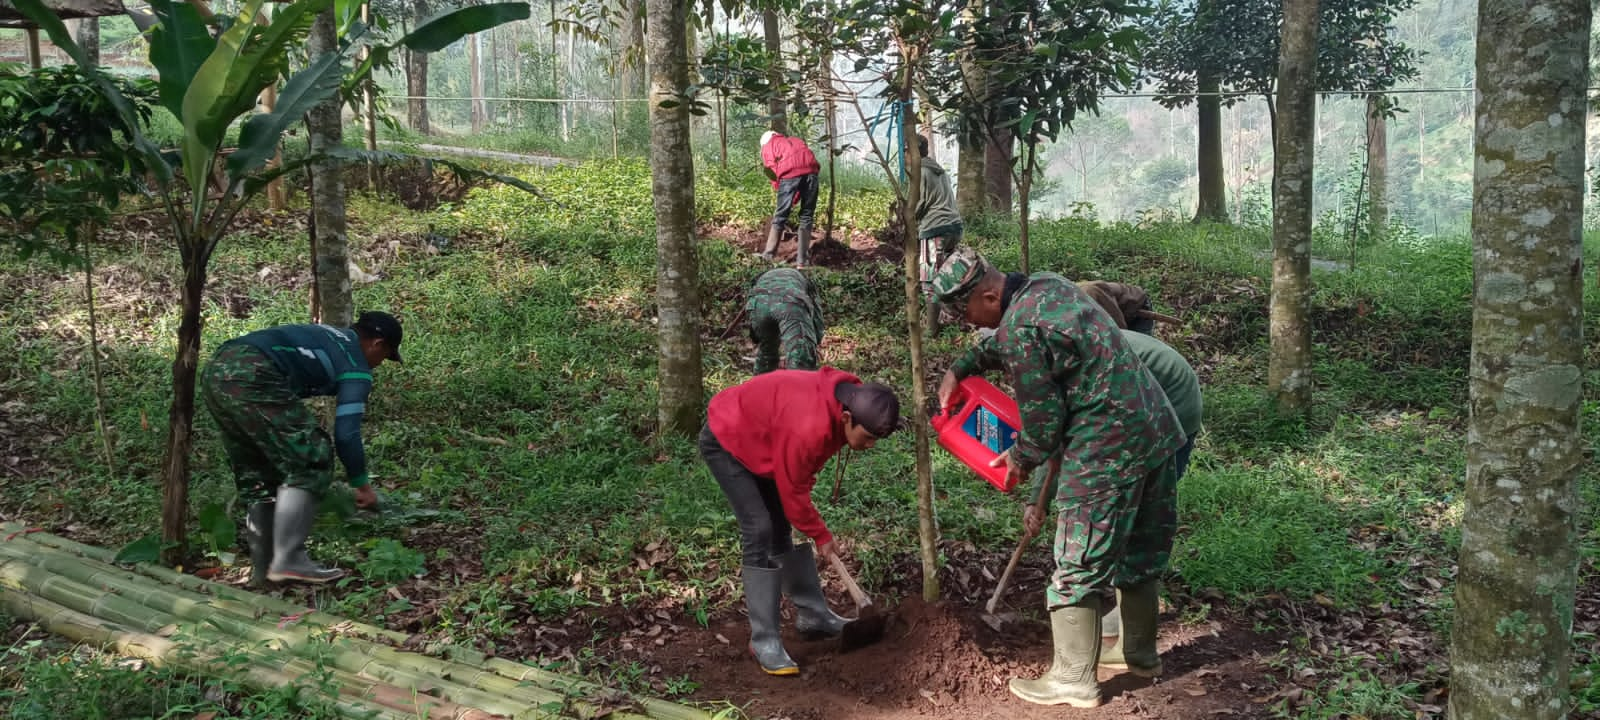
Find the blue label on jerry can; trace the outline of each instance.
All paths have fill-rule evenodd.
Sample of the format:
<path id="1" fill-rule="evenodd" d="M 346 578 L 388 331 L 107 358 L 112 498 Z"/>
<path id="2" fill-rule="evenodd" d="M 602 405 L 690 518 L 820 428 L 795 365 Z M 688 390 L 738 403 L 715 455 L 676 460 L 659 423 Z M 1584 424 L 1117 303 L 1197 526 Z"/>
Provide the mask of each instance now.
<path id="1" fill-rule="evenodd" d="M 985 407 L 980 406 L 974 410 L 963 425 L 963 430 L 970 436 L 977 440 L 991 451 L 997 454 L 1003 452 L 1014 444 L 1013 429 Z"/>

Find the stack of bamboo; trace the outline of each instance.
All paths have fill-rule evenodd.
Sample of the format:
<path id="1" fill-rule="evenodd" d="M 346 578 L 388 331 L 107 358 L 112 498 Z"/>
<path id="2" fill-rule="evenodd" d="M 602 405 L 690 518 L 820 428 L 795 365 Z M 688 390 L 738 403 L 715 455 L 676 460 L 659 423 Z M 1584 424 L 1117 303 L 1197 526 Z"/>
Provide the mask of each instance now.
<path id="1" fill-rule="evenodd" d="M 637 697 L 575 678 L 457 648 L 437 648 L 442 658 L 399 650 L 406 635 L 299 607 L 294 604 L 143 563 L 127 568 L 113 564 L 113 552 L 0 522 L 0 608 L 13 617 L 33 620 L 53 633 L 159 664 L 170 664 L 200 674 L 234 679 L 255 687 L 294 686 L 307 699 L 322 700 L 352 718 L 459 720 L 608 717 L 617 720 L 710 720 L 710 715 L 697 709 L 657 699 Z"/>

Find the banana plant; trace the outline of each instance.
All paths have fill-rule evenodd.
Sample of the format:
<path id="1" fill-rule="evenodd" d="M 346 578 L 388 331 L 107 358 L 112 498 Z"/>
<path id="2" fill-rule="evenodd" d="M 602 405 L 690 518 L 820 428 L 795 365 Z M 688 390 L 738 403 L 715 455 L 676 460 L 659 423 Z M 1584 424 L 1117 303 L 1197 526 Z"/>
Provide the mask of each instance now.
<path id="1" fill-rule="evenodd" d="M 334 155 L 359 156 L 353 151 L 308 156 L 270 169 L 266 165 L 288 128 L 314 106 L 338 92 L 346 77 L 345 57 L 361 43 L 343 42 L 340 51 L 315 58 L 305 67 L 290 73 L 290 50 L 303 42 L 316 15 L 330 7 L 334 0 L 301 0 L 279 7 L 266 25 L 255 22 L 266 0 L 242 0 L 235 17 L 218 17 L 215 28 L 186 0 L 150 0 L 156 23 L 148 32 L 151 62 L 158 72 L 159 103 L 180 121 L 185 135 L 176 153 L 165 152 L 144 135 L 132 105 L 97 67 L 89 62 L 59 18 L 40 0 L 11 0 L 11 5 L 46 32 L 51 41 L 70 56 L 132 130 L 132 146 L 149 170 L 147 184 L 171 223 L 183 273 L 178 345 L 172 367 L 173 394 L 163 470 L 162 541 L 168 563 L 181 562 L 185 544 L 195 386 L 203 319 L 201 310 L 209 259 L 241 210 L 274 179 Z M 373 46 L 375 56 L 402 46 L 418 52 L 435 52 L 470 34 L 531 15 L 527 2 L 501 2 L 444 12 L 391 45 Z M 269 87 L 278 87 L 278 102 L 273 112 L 254 115 L 243 121 L 235 151 L 222 154 L 229 130 L 254 108 L 257 96 Z M 357 82 L 373 65 L 368 61 L 355 73 Z M 496 177 L 531 191 L 526 183 Z"/>

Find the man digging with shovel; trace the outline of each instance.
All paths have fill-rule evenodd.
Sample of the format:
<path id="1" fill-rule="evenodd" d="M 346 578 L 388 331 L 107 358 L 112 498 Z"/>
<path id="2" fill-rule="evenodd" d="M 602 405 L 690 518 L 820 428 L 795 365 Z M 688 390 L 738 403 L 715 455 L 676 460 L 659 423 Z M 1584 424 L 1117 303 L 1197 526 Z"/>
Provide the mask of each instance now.
<path id="1" fill-rule="evenodd" d="M 751 630 L 750 651 L 764 672 L 773 675 L 797 675 L 800 670 L 784 649 L 780 636 L 780 600 L 787 594 L 797 609 L 796 627 L 803 635 L 840 636 L 850 621 L 830 611 L 816 567 L 819 559 L 837 563 L 834 539 L 809 496 L 826 461 L 845 446 L 863 452 L 899 427 L 899 400 L 892 389 L 879 383 L 862 384 L 856 376 L 825 366 L 818 371 L 784 370 L 765 373 L 715 395 L 707 408 L 708 419 L 699 436 L 699 451 L 732 507 L 741 532 L 742 577 Z M 814 539 L 817 546 L 793 544 L 791 527 Z"/>
<path id="2" fill-rule="evenodd" d="M 401 325 L 385 312 L 363 312 L 352 329 L 309 324 L 280 326 L 257 331 L 223 343 L 206 367 L 201 379 L 204 402 L 218 425 L 242 502 L 247 508 L 244 536 L 252 552 L 252 585 L 261 585 L 263 580 L 326 583 L 339 579 L 345 573 L 316 564 L 307 555 L 305 544 L 315 520 L 316 508 L 331 482 L 335 449 L 345 468 L 359 508 L 375 507 L 378 498 L 369 483 L 360 429 L 366 401 L 372 387 L 372 371 L 388 358 L 400 363 Z M 302 400 L 314 396 L 336 396 L 334 442 Z"/>
<path id="3" fill-rule="evenodd" d="M 1056 494 L 1055 571 L 1046 590 L 1054 647 L 1052 667 L 1039 679 L 1012 678 L 1011 693 L 1035 704 L 1097 707 L 1102 701 L 1095 673 L 1101 650 L 1101 607 L 1113 588 L 1122 593 L 1123 648 L 1127 666 L 1139 675 L 1154 676 L 1161 671 L 1156 645 L 1159 576 L 1166 566 L 1176 525 L 1176 484 L 1173 456 L 1185 442 L 1182 426 L 1162 390 L 1132 350 L 1111 318 L 1079 287 L 1054 273 L 1000 273 L 969 248 L 960 248 L 942 263 L 932 282 L 939 301 L 972 324 L 998 330 L 956 361 L 944 377 L 938 392 L 941 406 L 948 404 L 962 377 L 1004 368 L 1015 391 L 1022 428 L 1005 461 L 1017 483 L 1052 457 L 1061 456 L 1060 484 Z M 1044 507 L 1030 505 L 1024 513 L 1024 528 L 1035 533 L 1045 523 Z"/>

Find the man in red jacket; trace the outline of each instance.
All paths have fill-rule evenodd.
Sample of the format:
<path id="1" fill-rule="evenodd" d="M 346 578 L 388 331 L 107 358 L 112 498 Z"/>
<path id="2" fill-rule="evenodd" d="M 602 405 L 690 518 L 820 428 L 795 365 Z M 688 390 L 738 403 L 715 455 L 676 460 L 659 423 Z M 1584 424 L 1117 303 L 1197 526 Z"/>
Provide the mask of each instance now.
<path id="1" fill-rule="evenodd" d="M 774 131 L 766 131 L 760 139 L 762 163 L 776 191 L 776 205 L 762 257 L 771 260 L 775 257 L 782 231 L 794 206 L 798 203 L 800 207 L 800 216 L 798 221 L 796 267 L 806 267 L 819 188 L 818 174 L 821 166 L 803 139 L 783 135 Z"/>
<path id="2" fill-rule="evenodd" d="M 796 675 L 800 670 L 781 645 L 779 608 L 782 595 L 788 595 L 797 609 L 797 629 L 804 635 L 837 636 L 847 621 L 830 610 L 822 590 L 816 563 L 835 554 L 835 541 L 809 496 L 824 463 L 846 445 L 863 452 L 894 431 L 900 423 L 898 398 L 890 387 L 876 383 L 862 384 L 856 376 L 826 366 L 817 371 L 783 370 L 766 373 L 716 394 L 708 406 L 708 421 L 698 438 L 700 453 L 733 508 L 741 532 L 743 582 L 751 628 L 750 650 L 764 671 L 773 675 Z M 795 546 L 790 535 L 793 527 L 816 541 L 815 554 L 810 544 Z"/>

